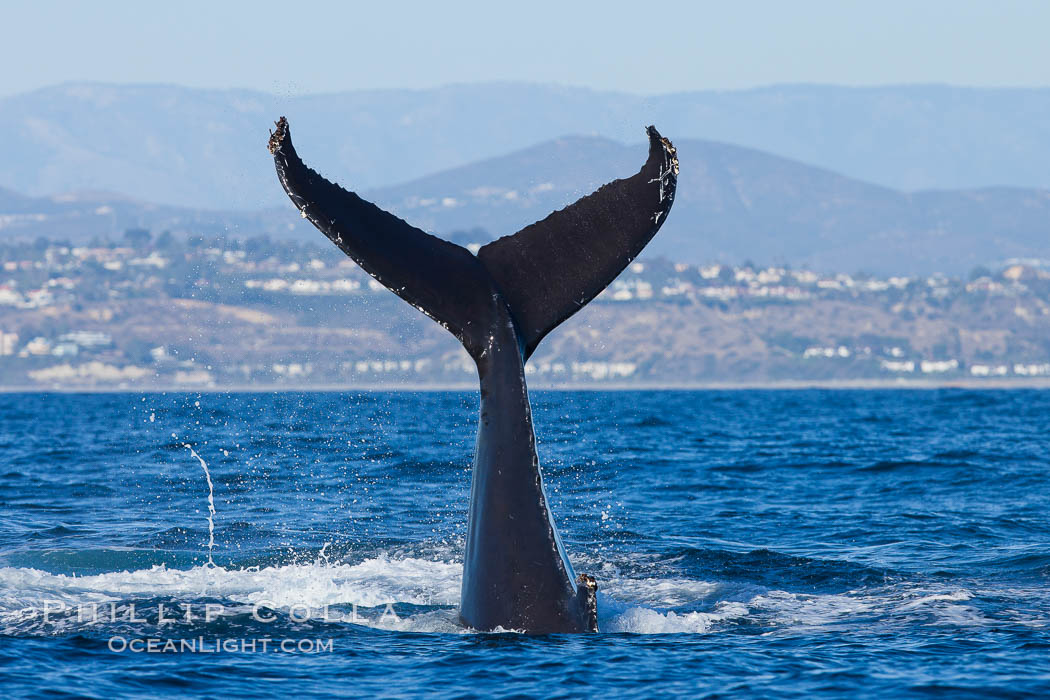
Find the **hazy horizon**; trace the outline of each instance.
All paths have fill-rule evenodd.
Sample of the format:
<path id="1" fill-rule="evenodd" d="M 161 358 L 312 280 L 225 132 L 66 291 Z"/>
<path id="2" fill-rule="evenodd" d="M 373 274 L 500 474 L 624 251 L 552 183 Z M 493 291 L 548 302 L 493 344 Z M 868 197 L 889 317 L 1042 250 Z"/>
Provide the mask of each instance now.
<path id="1" fill-rule="evenodd" d="M 126 81 L 85 79 L 59 81 L 9 94 L 0 94 L 0 100 L 70 86 L 93 86 L 127 88 L 174 88 L 217 93 L 252 92 L 277 98 L 294 99 L 302 97 L 319 97 L 348 93 L 415 92 L 438 91 L 462 87 L 469 88 L 495 86 L 530 86 L 619 95 L 641 98 L 650 98 L 697 93 L 738 93 L 759 92 L 788 88 L 836 89 L 861 91 L 887 89 L 922 89 L 936 88 L 972 90 L 1050 91 L 1050 83 L 1039 85 L 1024 85 L 1016 84 L 986 85 L 944 82 L 895 82 L 861 84 L 803 81 L 771 83 L 729 88 L 699 88 L 687 90 L 670 90 L 662 92 L 641 92 L 624 89 L 606 89 L 566 82 L 520 79 L 501 79 L 466 81 L 454 81 L 419 87 L 355 87 L 299 93 L 291 95 L 277 91 L 245 86 L 211 87 L 172 81 Z"/>
<path id="2" fill-rule="evenodd" d="M 0 98 L 64 82 L 157 83 L 212 89 L 249 89 L 289 96 L 321 94 L 359 89 L 422 89 L 447 85 L 498 82 L 532 82 L 647 95 L 704 90 L 739 90 L 783 84 L 862 86 L 942 84 L 981 87 L 1044 87 L 1050 85 L 1050 50 L 1043 37 L 1050 20 L 1050 5 L 1016 1 L 992 4 L 935 1 L 917 4 L 894 0 L 874 6 L 811 0 L 794 3 L 757 2 L 733 6 L 711 3 L 662 3 L 660 14 L 640 12 L 631 2 L 533 3 L 527 12 L 471 1 L 454 6 L 358 7 L 336 3 L 312 3 L 293 12 L 279 3 L 238 1 L 216 6 L 196 1 L 168 7 L 115 1 L 87 4 L 54 1 L 12 5 L 4 12 L 11 31 L 0 48 L 0 59 L 21 69 L 0 79 Z M 274 17 L 279 17 L 280 33 L 274 31 Z"/>

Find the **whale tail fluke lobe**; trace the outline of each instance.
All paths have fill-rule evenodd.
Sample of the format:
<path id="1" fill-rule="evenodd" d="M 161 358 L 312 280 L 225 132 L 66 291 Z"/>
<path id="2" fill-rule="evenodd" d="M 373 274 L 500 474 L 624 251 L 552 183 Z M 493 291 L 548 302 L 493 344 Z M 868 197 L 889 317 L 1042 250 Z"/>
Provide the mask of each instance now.
<path id="1" fill-rule="evenodd" d="M 278 176 L 287 194 L 301 213 L 345 253 L 378 281 L 452 332 L 473 355 L 480 350 L 485 319 L 492 305 L 491 285 L 485 271 L 475 256 L 462 247 L 426 233 L 326 179 L 303 163 L 292 144 L 287 121 L 282 116 L 270 136 L 269 149 L 274 156 Z"/>
<path id="2" fill-rule="evenodd" d="M 672 205 L 677 184 L 678 164 L 675 148 L 651 126 L 647 129 L 649 137 L 649 157 L 638 174 L 608 183 L 589 195 L 514 234 L 493 241 L 480 249 L 477 255 L 498 285 L 509 307 L 524 341 L 526 358 L 531 355 L 542 338 L 604 290 L 642 250 L 659 229 Z"/>
<path id="3" fill-rule="evenodd" d="M 484 314 L 491 312 L 493 291 L 499 294 L 514 319 L 527 359 L 545 335 L 604 290 L 641 251 L 661 226 L 674 200 L 679 165 L 673 145 L 649 126 L 649 157 L 638 174 L 603 185 L 597 191 L 519 231 L 483 246 L 476 257 L 464 248 L 427 233 L 329 181 L 302 163 L 292 144 L 287 122 L 282 116 L 269 142 L 281 183 L 300 212 L 373 277 L 451 331 L 473 355 L 484 349 Z"/>

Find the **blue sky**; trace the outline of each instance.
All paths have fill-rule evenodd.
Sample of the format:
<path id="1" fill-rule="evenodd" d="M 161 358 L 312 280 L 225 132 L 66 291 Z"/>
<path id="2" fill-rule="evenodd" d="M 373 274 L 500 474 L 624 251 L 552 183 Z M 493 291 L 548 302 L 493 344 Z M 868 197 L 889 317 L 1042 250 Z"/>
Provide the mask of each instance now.
<path id="1" fill-rule="evenodd" d="M 424 87 L 453 83 L 506 80 L 558 83 L 640 93 L 742 88 L 779 83 L 889 84 L 937 82 L 981 86 L 1050 86 L 1050 2 L 1003 0 L 994 2 L 805 0 L 717 2 L 481 2 L 217 2 L 67 2 L 1 2 L 0 59 L 7 68 L 0 79 L 0 96 L 67 81 L 162 82 L 214 88 L 243 87 L 290 95 L 363 88 Z"/>

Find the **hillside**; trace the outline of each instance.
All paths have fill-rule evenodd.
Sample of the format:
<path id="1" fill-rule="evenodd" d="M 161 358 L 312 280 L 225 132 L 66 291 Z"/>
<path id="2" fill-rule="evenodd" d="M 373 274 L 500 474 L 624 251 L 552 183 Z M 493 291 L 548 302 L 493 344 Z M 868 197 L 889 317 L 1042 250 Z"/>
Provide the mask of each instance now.
<path id="1" fill-rule="evenodd" d="M 1050 191 L 1005 188 L 907 193 L 858 181 L 832 172 L 754 150 L 725 144 L 685 139 L 677 142 L 682 169 L 674 210 L 646 253 L 692 263 L 716 261 L 735 265 L 754 258 L 824 270 L 864 271 L 889 274 L 964 274 L 977 265 L 997 265 L 1010 258 L 1050 258 Z M 646 156 L 643 145 L 624 145 L 599 137 L 567 137 L 364 194 L 414 224 L 443 236 L 479 228 L 476 242 L 513 232 L 588 193 L 606 181 L 636 172 Z M 10 237 L 48 236 L 83 242 L 96 235 L 118 238 L 129 226 L 188 233 L 243 236 L 263 233 L 280 238 L 322 240 L 286 202 L 272 210 L 241 212 L 202 210 L 143 203 L 116 195 L 89 193 L 34 199 L 0 189 L 0 235 Z M 322 145 L 307 137 L 298 148 L 306 161 L 325 173 L 333 157 Z"/>
<path id="2" fill-rule="evenodd" d="M 134 236 L 120 245 L 84 247 L 0 245 L 4 281 L 0 283 L 0 388 L 182 387 L 471 384 L 475 367 L 451 335 L 378 284 L 331 246 L 280 244 L 267 239 L 192 241 Z M 1043 382 L 1050 380 L 1050 272 L 1018 264 L 968 280 L 930 277 L 823 275 L 802 269 L 696 266 L 655 260 L 633 264 L 600 296 L 556 330 L 541 345 L 527 368 L 534 385 L 731 383 L 793 381 Z"/>
<path id="3" fill-rule="evenodd" d="M 324 151 L 328 174 L 359 189 L 387 186 L 526 147 L 567 134 L 597 135 L 626 143 L 642 143 L 644 125 L 653 123 L 674 140 L 700 139 L 744 145 L 899 190 L 972 188 L 989 186 L 1050 187 L 1050 122 L 1050 89 L 984 89 L 938 86 L 911 86 L 862 88 L 792 85 L 741 91 L 714 91 L 642 96 L 545 85 L 515 84 L 458 85 L 426 90 L 380 90 L 294 97 L 239 90 L 214 91 L 168 86 L 67 84 L 0 99 L 0 130 L 5 136 L 4 158 L 0 162 L 0 186 L 35 195 L 78 190 L 119 191 L 137 199 L 200 208 L 255 210 L 279 205 L 283 196 L 270 175 L 265 148 L 266 129 L 278 115 L 287 114 L 302 143 Z"/>
<path id="4" fill-rule="evenodd" d="M 1050 191 L 1001 188 L 976 190 L 906 193 L 854 180 L 835 173 L 750 149 L 704 141 L 680 140 L 676 142 L 682 167 L 674 209 L 646 253 L 694 263 L 714 260 L 733 264 L 756 258 L 821 269 L 906 274 L 941 272 L 961 274 L 974 267 L 1016 257 L 1050 257 Z M 375 200 L 413 223 L 440 233 L 480 226 L 495 235 L 509 234 L 582 196 L 609 179 L 634 174 L 645 159 L 644 146 L 625 146 L 600 138 L 574 137 L 555 140 L 521 151 L 369 193 Z M 315 148 L 301 147 L 305 159 L 323 157 Z"/>

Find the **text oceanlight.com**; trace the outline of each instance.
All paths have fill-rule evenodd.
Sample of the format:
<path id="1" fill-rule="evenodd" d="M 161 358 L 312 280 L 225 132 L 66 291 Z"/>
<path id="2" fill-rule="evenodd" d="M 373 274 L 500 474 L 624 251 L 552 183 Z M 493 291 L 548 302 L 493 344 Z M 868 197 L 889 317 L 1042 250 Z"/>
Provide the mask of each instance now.
<path id="1" fill-rule="evenodd" d="M 112 636 L 107 643 L 109 650 L 118 653 L 130 652 L 135 653 L 245 653 L 262 652 L 305 653 L 331 653 L 334 649 L 333 639 L 283 639 L 261 638 L 211 638 L 201 637 L 185 639 L 141 638 L 129 638 L 121 636 Z"/>

